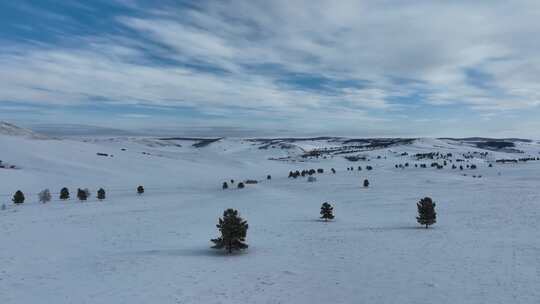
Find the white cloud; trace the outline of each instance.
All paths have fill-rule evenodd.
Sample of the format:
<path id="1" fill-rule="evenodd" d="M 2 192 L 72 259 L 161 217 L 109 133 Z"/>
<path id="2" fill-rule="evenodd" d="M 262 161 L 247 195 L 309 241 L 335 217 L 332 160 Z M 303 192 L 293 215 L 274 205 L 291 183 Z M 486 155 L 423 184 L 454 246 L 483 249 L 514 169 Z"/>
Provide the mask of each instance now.
<path id="1" fill-rule="evenodd" d="M 540 2 L 536 1 L 346 1 L 260 1 L 203 2 L 197 11 L 171 7 L 142 11 L 136 16 L 117 16 L 118 25 L 135 32 L 133 36 L 104 35 L 66 38 L 71 46 L 14 44 L 0 52 L 0 100 L 65 105 L 93 102 L 197 107 L 202 112 L 227 116 L 229 106 L 250 109 L 250 114 L 264 117 L 266 110 L 281 115 L 308 115 L 323 117 L 338 109 L 365 121 L 378 118 L 369 115 L 371 110 L 386 111 L 404 109 L 394 99 L 400 96 L 405 104 L 407 95 L 417 93 L 425 98 L 422 102 L 431 106 L 461 104 L 483 113 L 539 107 L 540 100 L 540 40 L 534 38 L 540 34 Z M 284 85 L 282 77 L 296 74 L 317 76 L 330 81 L 323 89 Z M 342 81 L 363 82 L 362 86 L 336 85 Z M 175 61 L 178 65 L 156 61 L 150 56 Z M 481 76 L 469 76 L 467 70 L 475 70 Z M 127 1 L 132 9 L 138 8 L 135 1 Z"/>

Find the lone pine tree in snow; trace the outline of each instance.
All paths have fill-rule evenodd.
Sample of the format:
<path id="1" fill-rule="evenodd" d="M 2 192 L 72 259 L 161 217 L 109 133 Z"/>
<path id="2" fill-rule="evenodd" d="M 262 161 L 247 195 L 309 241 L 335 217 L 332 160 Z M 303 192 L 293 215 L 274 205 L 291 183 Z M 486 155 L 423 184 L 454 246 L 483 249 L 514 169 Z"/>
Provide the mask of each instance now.
<path id="1" fill-rule="evenodd" d="M 365 179 L 363 183 L 364 188 L 365 187 L 369 187 L 369 183 L 370 184 L 368 180 L 369 179 Z"/>
<path id="2" fill-rule="evenodd" d="M 436 206 L 435 202 L 433 202 L 431 198 L 427 197 L 426 197 L 422 199 L 417 203 L 418 213 L 418 215 L 417 220 L 419 224 L 424 225 L 425 225 L 426 230 L 427 229 L 429 225 L 436 223 L 436 217 L 435 206 Z"/>
<path id="3" fill-rule="evenodd" d="M 226 249 L 230 254 L 234 250 L 246 249 L 248 246 L 245 242 L 248 226 L 247 221 L 243 220 L 238 214 L 238 211 L 233 209 L 226 209 L 223 214 L 223 217 L 219 219 L 219 223 L 215 226 L 219 229 L 221 236 L 215 239 L 210 240 L 215 244 L 212 248 L 217 249 Z"/>
<path id="4" fill-rule="evenodd" d="M 49 189 L 44 189 L 38 194 L 38 198 L 41 203 L 46 203 L 50 201 L 51 199 L 51 194 Z"/>
<path id="5" fill-rule="evenodd" d="M 60 197 L 58 197 L 62 200 L 66 200 L 69 199 L 70 195 L 69 190 L 65 187 L 61 189 L 60 193 Z"/>
<path id="6" fill-rule="evenodd" d="M 144 193 L 144 187 L 141 185 L 140 184 L 137 188 L 137 193 L 140 195 Z"/>
<path id="7" fill-rule="evenodd" d="M 106 193 L 104 189 L 102 188 L 100 188 L 97 192 L 97 199 L 101 201 L 102 199 L 103 201 L 106 197 Z"/>
<path id="8" fill-rule="evenodd" d="M 17 204 L 21 204 L 24 203 L 25 199 L 25 197 L 22 191 L 18 190 L 14 195 L 12 199 L 13 203 Z"/>
<path id="9" fill-rule="evenodd" d="M 228 187 L 228 186 L 227 182 L 223 182 L 222 189 L 227 189 Z"/>
<path id="10" fill-rule="evenodd" d="M 242 182 L 238 183 L 238 186 L 237 187 L 241 189 L 245 187 L 244 183 Z"/>
<path id="11" fill-rule="evenodd" d="M 321 219 L 323 219 L 326 221 L 333 219 L 334 219 L 333 211 L 333 207 L 327 202 L 326 202 L 322 204 L 320 213 L 321 215 Z"/>
<path id="12" fill-rule="evenodd" d="M 77 198 L 81 201 L 86 201 L 88 197 L 87 192 L 82 189 L 79 188 L 77 191 Z"/>

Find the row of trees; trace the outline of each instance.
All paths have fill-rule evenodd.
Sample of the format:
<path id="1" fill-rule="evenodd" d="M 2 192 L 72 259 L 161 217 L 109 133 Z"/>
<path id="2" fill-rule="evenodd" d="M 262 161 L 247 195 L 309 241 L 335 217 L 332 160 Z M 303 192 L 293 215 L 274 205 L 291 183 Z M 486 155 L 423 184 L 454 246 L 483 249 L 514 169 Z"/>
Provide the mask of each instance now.
<path id="1" fill-rule="evenodd" d="M 220 233 L 220 236 L 211 240 L 214 244 L 211 248 L 218 249 L 225 249 L 228 253 L 232 253 L 233 250 L 240 250 L 248 248 L 246 241 L 248 226 L 247 221 L 240 217 L 238 211 L 230 208 L 225 210 L 222 217 L 218 221 L 217 227 Z M 425 226 L 426 229 L 436 222 L 435 202 L 429 197 L 424 197 L 417 203 L 418 215 L 416 218 L 418 223 Z M 334 213 L 334 208 L 329 202 L 324 202 L 321 207 L 320 214 L 322 219 L 326 222 L 335 218 Z"/>
<path id="2" fill-rule="evenodd" d="M 44 203 L 50 202 L 52 199 L 52 195 L 49 189 L 45 189 L 38 193 L 38 198 L 39 202 Z M 92 195 L 87 187 L 83 189 L 79 188 L 77 190 L 77 198 L 81 201 L 85 201 Z M 20 189 L 13 194 L 12 202 L 16 204 L 20 204 L 24 203 L 25 199 L 24 193 Z M 65 187 L 60 190 L 59 199 L 62 200 L 66 200 L 70 199 L 70 193 L 68 188 Z M 106 196 L 106 192 L 103 188 L 99 188 L 97 192 L 96 198 L 100 201 L 105 200 Z M 144 193 L 144 187 L 141 185 L 137 187 L 137 193 L 140 195 Z"/>

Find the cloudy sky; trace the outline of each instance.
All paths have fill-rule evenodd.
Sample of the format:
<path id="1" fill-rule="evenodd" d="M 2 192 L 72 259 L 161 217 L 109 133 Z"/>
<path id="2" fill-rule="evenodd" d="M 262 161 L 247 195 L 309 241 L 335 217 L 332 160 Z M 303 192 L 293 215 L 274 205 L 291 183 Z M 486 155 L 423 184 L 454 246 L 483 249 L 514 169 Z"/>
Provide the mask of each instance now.
<path id="1" fill-rule="evenodd" d="M 273 134 L 324 134 L 366 136 L 515 136 L 540 138 L 540 0 L 366 1 L 263 0 L 259 1 L 155 1 L 120 0 L 69 1 L 48 0 L 29 1 L 0 1 L 0 119 L 28 126 L 59 126 L 88 125 L 129 130 L 205 130 Z"/>

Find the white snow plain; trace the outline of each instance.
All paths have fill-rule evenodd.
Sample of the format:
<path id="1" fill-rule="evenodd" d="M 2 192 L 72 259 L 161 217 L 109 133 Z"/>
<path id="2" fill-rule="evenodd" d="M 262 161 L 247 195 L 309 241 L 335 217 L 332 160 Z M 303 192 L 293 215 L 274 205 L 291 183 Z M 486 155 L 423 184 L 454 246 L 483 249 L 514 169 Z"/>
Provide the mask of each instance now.
<path id="1" fill-rule="evenodd" d="M 0 135 L 0 161 L 15 165 L 17 169 L 0 169 L 0 204 L 7 204 L 6 210 L 0 210 L 0 303 L 296 303 L 532 303 L 540 303 L 540 161 L 488 166 L 488 162 L 498 158 L 539 157 L 540 143 L 517 143 L 523 154 L 490 152 L 487 159 L 475 158 L 469 161 L 479 167 L 475 170 L 453 170 L 448 166 L 440 170 L 429 167 L 430 160 L 417 161 L 400 153 L 450 152 L 456 155 L 469 151 L 486 152 L 452 140 L 422 139 L 411 144 L 364 152 L 371 161 L 347 162 L 342 156 L 302 161 L 273 161 L 267 159 L 299 154 L 300 149 L 259 148 L 257 143 L 239 139 L 225 139 L 201 148 L 193 148 L 190 141 L 159 141 L 154 139 L 124 138 L 80 140 L 39 139 L 28 137 Z M 219 235 L 215 225 L 225 208 L 236 208 L 249 224 L 246 251 L 230 255 L 211 249 L 210 239 Z M 426 230 L 416 223 L 416 202 L 426 195 L 436 200 L 437 223 Z M 308 183 L 306 178 L 288 179 L 289 170 L 325 168 L 325 174 L 316 174 L 317 182 Z M 261 183 L 240 189 L 221 190 L 222 181 L 256 179 Z M 319 221 L 320 205 L 326 201 L 334 205 L 336 220 L 329 222 Z M 83 203 L 74 198 L 78 187 L 91 189 L 91 199 Z M 40 204 L 36 194 L 48 187 L 54 196 L 50 203 Z M 26 195 L 26 203 L 16 206 L 10 202 L 13 193 L 20 188 Z M 72 199 L 65 201 L 58 200 L 58 192 L 64 186 L 70 188 Z M 94 196 L 100 186 L 107 190 L 107 199 L 99 203 Z M 325 141 L 303 143 L 303 149 L 325 146 Z M 139 197 L 134 189 L 143 184 L 147 191 Z M 394 164 L 411 164 L 407 169 L 395 169 Z M 370 188 L 362 188 L 364 178 L 369 178 Z M 427 169 L 413 168 L 419 163 L 429 164 Z M 374 170 L 366 172 L 365 165 L 373 166 Z M 97 156 L 98 152 L 115 156 Z"/>

